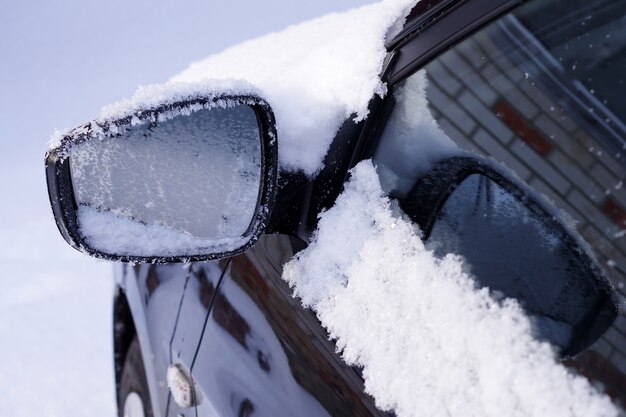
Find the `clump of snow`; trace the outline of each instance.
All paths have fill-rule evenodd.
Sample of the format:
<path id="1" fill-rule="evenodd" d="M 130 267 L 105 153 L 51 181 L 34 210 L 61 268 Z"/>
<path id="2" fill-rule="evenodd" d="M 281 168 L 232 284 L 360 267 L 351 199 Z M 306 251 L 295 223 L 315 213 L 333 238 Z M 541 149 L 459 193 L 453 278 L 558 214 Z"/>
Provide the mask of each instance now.
<path id="1" fill-rule="evenodd" d="M 146 109 L 161 105 L 174 103 L 178 101 L 190 100 L 197 97 L 240 96 L 259 96 L 259 90 L 249 83 L 243 80 L 225 79 L 223 80 L 204 80 L 193 83 L 177 82 L 145 86 L 140 86 L 131 98 L 117 102 L 103 108 L 98 120 L 108 120 L 121 118 L 135 113 L 136 109 Z M 222 107 L 228 106 L 228 102 L 224 101 L 213 104 Z"/>
<path id="2" fill-rule="evenodd" d="M 186 370 L 183 369 L 182 365 L 179 364 L 175 365 L 170 365 L 167 370 L 167 384 L 172 395 L 176 403 L 181 407 L 188 408 L 198 404 L 201 402 L 200 391 Z"/>
<path id="3" fill-rule="evenodd" d="M 249 83 L 242 80 L 225 79 L 221 80 L 204 80 L 193 83 L 181 82 L 172 82 L 163 84 L 140 86 L 131 98 L 119 101 L 103 108 L 98 118 L 91 123 L 72 129 L 55 130 L 49 141 L 48 149 L 52 150 L 61 146 L 64 138 L 69 135 L 76 136 L 89 133 L 96 137 L 110 136 L 117 133 L 115 125 L 111 122 L 130 116 L 134 116 L 142 111 L 183 101 L 193 100 L 201 97 L 209 100 L 205 105 L 188 106 L 181 109 L 174 109 L 159 113 L 159 121 L 165 121 L 181 114 L 189 114 L 202 108 L 207 109 L 218 107 L 223 108 L 232 107 L 238 103 L 218 98 L 225 96 L 243 96 L 260 97 L 260 91 Z M 132 126 L 144 124 L 155 121 L 149 118 L 140 118 L 134 117 L 130 120 Z M 251 105 L 255 102 L 251 99 L 249 103 L 242 103 Z M 112 131 L 104 131 L 109 128 Z"/>
<path id="4" fill-rule="evenodd" d="M 367 104 L 374 94 L 385 95 L 386 87 L 379 78 L 386 52 L 384 44 L 387 32 L 396 30 L 416 0 L 385 0 L 346 12 L 332 14 L 249 41 L 195 63 L 171 80 L 193 82 L 204 79 L 243 79 L 254 85 L 269 102 L 276 115 L 279 140 L 279 161 L 281 169 L 299 170 L 311 176 L 322 168 L 323 159 L 333 138 L 343 121 L 355 114 L 357 121 L 367 117 Z"/>
<path id="5" fill-rule="evenodd" d="M 216 253 L 232 251 L 243 246 L 250 240 L 252 236 L 229 237 L 214 239 L 201 238 L 195 237 L 187 233 L 157 224 L 144 224 L 123 216 L 101 211 L 87 206 L 80 206 L 77 211 L 77 215 L 81 233 L 90 247 L 104 253 L 115 255 L 144 256 L 148 257 L 161 256 L 189 256 L 204 253 Z"/>
<path id="6" fill-rule="evenodd" d="M 557 362 L 550 345 L 534 339 L 531 323 L 517 303 L 511 300 L 497 301 L 491 298 L 487 288 L 479 289 L 465 270 L 462 260 L 453 254 L 438 258 L 423 246 L 419 230 L 409 221 L 403 218 L 384 195 L 374 166 L 367 160 L 352 170 L 352 178 L 333 208 L 321 215 L 318 230 L 310 246 L 285 266 L 283 277 L 288 281 L 304 305 L 313 308 L 349 364 L 362 366 L 366 389 L 374 398 L 381 409 L 392 410 L 400 417 L 419 415 L 436 417 L 453 415 L 472 416 L 583 416 L 587 417 L 616 416 L 617 411 L 608 398 L 594 390 L 584 378 L 571 374 Z"/>

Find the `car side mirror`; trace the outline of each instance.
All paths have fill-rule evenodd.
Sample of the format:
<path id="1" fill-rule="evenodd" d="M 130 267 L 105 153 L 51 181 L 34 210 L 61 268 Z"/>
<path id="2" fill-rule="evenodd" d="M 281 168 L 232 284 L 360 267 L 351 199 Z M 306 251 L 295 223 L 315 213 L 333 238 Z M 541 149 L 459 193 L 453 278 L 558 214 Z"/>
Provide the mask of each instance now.
<path id="1" fill-rule="evenodd" d="M 613 288 L 580 235 L 562 219 L 562 214 L 523 183 L 510 176 L 493 161 L 470 157 L 455 157 L 442 162 L 431 172 L 417 182 L 401 206 L 421 226 L 426 243 L 439 255 L 454 253 L 463 257 L 478 286 L 488 288 L 494 296 L 516 299 L 529 315 L 537 336 L 555 346 L 562 356 L 575 355 L 593 343 L 611 324 L 619 313 Z"/>
<path id="2" fill-rule="evenodd" d="M 206 260 L 229 256 L 243 251 L 252 245 L 265 230 L 272 207 L 276 183 L 277 153 L 275 122 L 269 103 L 253 95 L 217 95 L 194 97 L 186 100 L 166 103 L 149 108 L 138 108 L 117 119 L 99 120 L 77 127 L 62 138 L 55 148 L 48 151 L 45 161 L 49 195 L 58 228 L 67 242 L 76 249 L 94 256 L 112 260 L 143 262 L 168 262 Z"/>

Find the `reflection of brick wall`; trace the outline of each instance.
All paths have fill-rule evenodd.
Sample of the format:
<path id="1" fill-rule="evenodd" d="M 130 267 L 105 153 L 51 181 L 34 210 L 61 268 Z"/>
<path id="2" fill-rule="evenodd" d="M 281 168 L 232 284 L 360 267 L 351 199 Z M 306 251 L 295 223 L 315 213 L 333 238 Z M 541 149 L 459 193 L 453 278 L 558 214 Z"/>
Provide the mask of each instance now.
<path id="1" fill-rule="evenodd" d="M 613 155 L 578 124 L 576 116 L 565 113 L 532 79 L 499 54 L 500 49 L 491 41 L 487 32 L 483 31 L 432 62 L 426 68 L 429 83 L 427 94 L 432 111 L 444 132 L 464 148 L 494 157 L 516 172 L 523 180 L 545 194 L 577 221 L 578 230 L 594 248 L 598 259 L 624 298 L 626 291 L 626 189 L 622 182 L 626 176 L 626 156 Z M 626 406 L 626 316 L 622 315 L 616 323 L 594 347 L 592 352 L 581 355 L 572 365 L 580 368 L 583 373 L 601 381 L 609 392 Z"/>

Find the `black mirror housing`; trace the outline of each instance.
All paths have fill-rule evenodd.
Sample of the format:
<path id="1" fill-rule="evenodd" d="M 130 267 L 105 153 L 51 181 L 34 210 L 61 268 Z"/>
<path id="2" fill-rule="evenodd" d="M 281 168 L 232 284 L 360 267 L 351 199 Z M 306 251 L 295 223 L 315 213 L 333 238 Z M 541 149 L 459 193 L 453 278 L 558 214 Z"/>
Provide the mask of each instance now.
<path id="1" fill-rule="evenodd" d="M 474 156 L 458 156 L 441 161 L 426 175 L 418 179 L 406 197 L 399 199 L 400 206 L 421 228 L 424 241 L 440 248 L 442 254 L 452 252 L 463 256 L 474 274 L 478 285 L 487 287 L 504 297 L 517 299 L 530 316 L 539 337 L 552 343 L 563 358 L 575 355 L 594 343 L 612 324 L 619 312 L 615 290 L 597 262 L 589 246 L 552 203 L 532 189 L 495 161 Z"/>
<path id="2" fill-rule="evenodd" d="M 200 95 L 173 102 L 167 102 L 148 108 L 138 108 L 132 113 L 116 119 L 97 120 L 80 126 L 66 133 L 55 146 L 46 153 L 45 166 L 49 198 L 57 226 L 64 239 L 74 248 L 95 257 L 116 261 L 161 263 L 201 261 L 226 257 L 240 253 L 251 247 L 266 229 L 273 208 L 277 177 L 277 136 L 274 116 L 270 105 L 260 97 L 249 94 L 217 94 L 213 95 Z M 125 251 L 99 245 L 82 229 L 79 209 L 97 204 L 83 202 L 85 193 L 89 197 L 90 189 L 82 190 L 83 196 L 79 200 L 76 177 L 79 164 L 72 163 L 72 155 L 76 155 L 81 146 L 103 140 L 124 144 L 127 134 L 140 125 L 144 130 L 134 136 L 151 136 L 154 127 L 172 120 L 179 122 L 188 116 L 216 108 L 215 112 L 238 107 L 250 109 L 260 139 L 260 144 L 255 145 L 259 152 L 257 164 L 259 168 L 254 174 L 258 182 L 258 195 L 248 211 L 251 218 L 250 223 L 244 224 L 240 239 L 233 243 L 217 245 L 198 244 L 197 248 L 186 251 L 166 251 L 162 253 L 152 253 L 134 250 Z M 195 199 L 193 193 L 178 190 L 176 197 L 184 196 L 185 199 L 171 197 L 169 201 Z M 193 126 L 198 137 L 204 137 L 202 127 L 206 126 L 206 121 L 200 121 Z M 161 138 L 172 136 L 170 126 L 159 133 Z M 147 223 L 142 218 L 132 219 L 142 226 Z M 99 173 L 86 163 L 87 168 L 91 169 L 96 179 Z M 144 172 L 158 172 L 158 168 L 144 169 Z M 238 137 L 238 131 L 231 129 L 231 136 Z M 157 160 L 166 160 L 168 155 L 164 153 Z M 199 201 L 197 213 L 202 213 L 202 206 Z M 209 156 L 213 150 L 207 149 L 204 154 Z M 195 176 L 196 180 L 202 171 L 198 169 Z M 128 169 L 135 172 L 138 179 L 143 177 L 134 170 Z M 206 182 L 210 184 L 212 179 L 207 175 Z M 174 209 L 168 220 L 177 214 Z M 195 236 L 187 240 L 199 241 Z M 110 215 L 115 210 L 105 209 Z M 204 198 L 214 202 L 216 198 Z M 121 230 L 115 230 L 120 237 Z M 237 127 L 237 119 L 232 126 Z M 168 174 L 162 172 L 163 179 Z M 186 207 L 181 203 L 178 207 Z"/>

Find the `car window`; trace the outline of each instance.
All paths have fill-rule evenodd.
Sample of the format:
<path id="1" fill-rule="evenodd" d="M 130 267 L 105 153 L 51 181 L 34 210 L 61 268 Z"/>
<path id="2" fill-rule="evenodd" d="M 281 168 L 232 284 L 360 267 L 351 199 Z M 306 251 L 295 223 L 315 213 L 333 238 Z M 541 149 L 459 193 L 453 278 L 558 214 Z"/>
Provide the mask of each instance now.
<path id="1" fill-rule="evenodd" d="M 417 178 L 425 174 L 435 162 L 456 152 L 469 151 L 490 157 L 505 165 L 530 186 L 542 193 L 573 218 L 577 230 L 591 246 L 603 268 L 623 297 L 626 291 L 626 192 L 623 183 L 626 173 L 626 2 L 609 0 L 536 0 L 524 4 L 453 47 L 392 88 L 393 108 L 374 155 L 383 187 L 391 196 L 400 198 L 408 192 Z M 623 387 L 626 379 L 626 319 L 622 316 L 596 345 L 593 353 L 579 357 L 577 366 L 585 367 L 588 374 L 601 375 L 606 386 Z"/>

